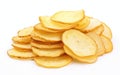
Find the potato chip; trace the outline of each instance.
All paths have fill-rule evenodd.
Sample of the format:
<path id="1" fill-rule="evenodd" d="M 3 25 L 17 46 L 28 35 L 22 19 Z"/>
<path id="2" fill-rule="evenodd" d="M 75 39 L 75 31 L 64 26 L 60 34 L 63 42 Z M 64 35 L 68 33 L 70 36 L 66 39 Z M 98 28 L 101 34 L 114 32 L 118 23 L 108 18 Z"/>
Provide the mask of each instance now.
<path id="1" fill-rule="evenodd" d="M 72 58 L 70 56 L 66 55 L 61 55 L 63 56 L 55 57 L 35 57 L 34 59 L 37 65 L 48 68 L 58 68 L 63 67 L 71 63 L 72 62 Z"/>
<path id="2" fill-rule="evenodd" d="M 105 53 L 105 49 L 104 45 L 100 36 L 93 32 L 91 32 L 87 33 L 88 36 L 96 42 L 98 49 L 97 50 L 97 54 L 95 54 L 99 56 L 104 54 Z"/>
<path id="3" fill-rule="evenodd" d="M 40 49 L 33 47 L 32 48 L 33 53 L 34 53 L 39 56 L 52 57 L 57 57 L 63 54 L 64 54 L 64 52 L 63 48 L 57 49 Z"/>
<path id="4" fill-rule="evenodd" d="M 93 32 L 97 34 L 100 35 L 104 32 L 104 27 L 105 26 L 101 25 L 97 27 L 90 32 Z"/>
<path id="5" fill-rule="evenodd" d="M 19 51 L 13 48 L 13 49 L 8 50 L 8 52 L 7 52 L 9 56 L 15 58 L 13 57 L 17 58 L 26 59 L 32 58 L 37 56 L 31 51 L 27 52 L 25 52 Z"/>
<path id="6" fill-rule="evenodd" d="M 69 54 L 68 55 L 82 63 L 89 63 L 90 64 L 96 62 L 97 58 L 97 56 L 96 55 L 84 57 L 80 57 L 74 54 L 68 47 L 64 45 L 63 47 L 65 51 L 65 53 Z"/>
<path id="7" fill-rule="evenodd" d="M 69 48 L 70 48 L 71 51 L 76 55 L 80 56 L 81 57 L 93 55 L 96 53 L 97 49 L 96 43 L 89 37 L 83 33 L 77 30 L 73 29 L 69 30 L 68 30 L 63 33 L 62 40 L 65 45 Z"/>
<path id="8" fill-rule="evenodd" d="M 101 38 L 105 47 L 105 52 L 108 53 L 112 51 L 113 49 L 113 45 L 111 40 L 107 37 L 103 35 L 101 35 Z"/>
<path id="9" fill-rule="evenodd" d="M 33 31 L 33 26 L 32 26 L 25 28 L 18 31 L 18 36 L 25 37 L 26 36 L 30 36 L 32 31 Z"/>
<path id="10" fill-rule="evenodd" d="M 83 19 L 85 14 L 84 15 L 84 10 L 80 10 L 76 11 L 61 11 L 57 12 L 53 15 L 51 17 L 52 20 L 57 22 L 70 24 L 74 24 L 78 22 Z"/>

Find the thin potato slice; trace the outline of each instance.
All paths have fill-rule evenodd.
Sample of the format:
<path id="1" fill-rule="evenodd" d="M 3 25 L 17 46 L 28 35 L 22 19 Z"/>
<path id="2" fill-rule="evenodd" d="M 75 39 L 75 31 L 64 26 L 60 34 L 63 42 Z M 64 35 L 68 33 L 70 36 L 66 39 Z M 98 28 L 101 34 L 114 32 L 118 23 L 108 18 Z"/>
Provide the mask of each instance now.
<path id="1" fill-rule="evenodd" d="M 35 61 L 37 65 L 48 68 L 58 68 L 63 67 L 71 63 L 72 62 L 72 58 L 70 56 L 66 55 L 61 55 L 63 56 L 55 57 L 38 57 L 34 58 Z"/>
<path id="2" fill-rule="evenodd" d="M 63 46 L 64 49 L 66 54 L 68 54 L 68 55 L 82 63 L 86 63 L 90 64 L 96 62 L 97 58 L 97 56 L 96 55 L 84 57 L 80 57 L 74 54 L 67 46 Z"/>
<path id="3" fill-rule="evenodd" d="M 112 42 L 108 37 L 101 35 L 101 38 L 105 47 L 105 52 L 108 53 L 112 51 L 113 50 L 113 46 Z"/>
<path id="4" fill-rule="evenodd" d="M 82 19 L 75 28 L 80 30 L 83 29 L 89 25 L 90 21 L 90 17 L 86 16 L 84 16 L 86 17 Z"/>
<path id="5" fill-rule="evenodd" d="M 41 23 L 39 23 L 35 25 L 34 28 L 34 29 L 40 31 L 38 30 L 49 32 L 59 32 L 61 31 L 57 31 L 46 28 L 41 25 Z"/>
<path id="6" fill-rule="evenodd" d="M 26 52 L 19 51 L 13 48 L 13 49 L 8 50 L 8 52 L 7 52 L 10 57 L 21 58 L 26 59 L 29 58 L 27 59 L 32 58 L 36 57 L 36 56 L 32 51 Z"/>
<path id="7" fill-rule="evenodd" d="M 41 49 L 51 49 L 62 48 L 63 47 L 63 43 L 59 42 L 55 43 L 49 43 L 41 42 L 33 40 L 32 42 L 31 40 L 31 46 Z"/>
<path id="8" fill-rule="evenodd" d="M 97 55 L 99 56 L 104 54 L 105 53 L 105 49 L 104 45 L 100 36 L 93 32 L 91 32 L 87 33 L 88 36 L 96 42 L 98 48 L 97 51 Z"/>
<path id="9" fill-rule="evenodd" d="M 88 56 L 96 54 L 97 48 L 96 43 L 89 37 L 83 33 L 77 30 L 73 29 L 66 31 L 63 33 L 62 40 L 65 45 L 69 48 L 70 48 L 71 51 L 76 55 L 81 57 Z"/>
<path id="10" fill-rule="evenodd" d="M 39 18 L 41 23 L 43 26 L 43 27 L 54 30 L 59 31 L 64 31 L 71 28 L 75 27 L 77 24 L 64 24 L 52 21 L 50 16 L 40 16 Z"/>
<path id="11" fill-rule="evenodd" d="M 31 45 L 29 44 L 24 44 L 13 42 L 12 46 L 20 49 L 31 49 Z"/>
<path id="12" fill-rule="evenodd" d="M 110 28 L 104 23 L 102 25 L 104 26 L 104 30 L 102 34 L 110 39 L 112 39 L 112 32 Z"/>
<path id="13" fill-rule="evenodd" d="M 33 34 L 41 38 L 41 39 L 45 39 L 47 41 L 51 41 L 56 42 L 61 41 L 62 33 L 53 33 L 41 31 L 34 30 L 32 33 Z"/>
<path id="14" fill-rule="evenodd" d="M 64 50 L 62 48 L 60 49 L 40 49 L 33 47 L 32 48 L 33 53 L 34 53 L 39 56 L 52 57 L 57 57 L 63 54 L 64 54 Z"/>
<path id="15" fill-rule="evenodd" d="M 26 52 L 32 51 L 32 49 L 27 49 L 19 48 L 14 46 L 14 49 L 19 51 Z"/>
<path id="16" fill-rule="evenodd" d="M 18 31 L 18 36 L 25 37 L 26 36 L 30 36 L 32 31 L 33 31 L 33 26 L 32 26 L 25 28 Z"/>
<path id="17" fill-rule="evenodd" d="M 15 35 L 12 39 L 14 43 L 15 42 L 20 43 L 27 44 L 31 42 L 31 36 L 22 37 L 16 36 Z"/>
<path id="18" fill-rule="evenodd" d="M 104 27 L 105 26 L 101 25 L 97 27 L 90 32 L 93 32 L 97 34 L 100 35 L 104 32 Z"/>
<path id="19" fill-rule="evenodd" d="M 80 10 L 78 11 L 60 11 L 54 14 L 51 18 L 52 20 L 57 22 L 70 24 L 74 24 L 78 22 L 83 19 L 85 14 L 84 15 L 84 10 Z"/>
<path id="20" fill-rule="evenodd" d="M 90 24 L 85 28 L 81 29 L 82 32 L 88 32 L 94 29 L 102 24 L 101 21 L 98 20 L 94 18 L 90 18 Z"/>

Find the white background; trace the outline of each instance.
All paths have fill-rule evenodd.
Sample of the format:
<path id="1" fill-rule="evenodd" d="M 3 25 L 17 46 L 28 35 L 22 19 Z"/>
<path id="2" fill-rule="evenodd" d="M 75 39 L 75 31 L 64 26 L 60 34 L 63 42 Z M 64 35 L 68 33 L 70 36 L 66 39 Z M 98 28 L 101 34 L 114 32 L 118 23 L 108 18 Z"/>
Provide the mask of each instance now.
<path id="1" fill-rule="evenodd" d="M 0 74 L 5 75 L 120 75 L 120 8 L 120 4 L 119 0 L 0 0 Z M 83 9 L 86 11 L 86 15 L 94 17 L 106 23 L 111 29 L 113 33 L 113 37 L 112 39 L 114 47 L 112 52 L 108 54 L 102 56 L 98 58 L 97 62 L 93 64 L 88 64 L 74 63 L 74 62 L 62 68 L 54 69 L 49 69 L 37 66 L 33 61 L 24 61 L 16 60 L 9 58 L 6 51 L 12 47 L 11 45 L 12 41 L 11 40 L 12 36 L 16 35 L 17 31 L 25 27 L 27 27 L 33 25 L 34 25 L 39 22 L 38 17 L 41 15 L 51 15 L 57 11 L 62 10 L 81 10 L 79 9 Z"/>

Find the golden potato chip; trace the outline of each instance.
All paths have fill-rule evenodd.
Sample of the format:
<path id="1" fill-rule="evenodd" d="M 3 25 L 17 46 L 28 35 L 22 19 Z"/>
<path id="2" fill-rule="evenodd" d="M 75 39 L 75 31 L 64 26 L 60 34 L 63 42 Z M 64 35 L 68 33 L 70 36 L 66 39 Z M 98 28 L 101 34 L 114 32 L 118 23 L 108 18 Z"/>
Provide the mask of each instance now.
<path id="1" fill-rule="evenodd" d="M 90 22 L 90 17 L 86 16 L 78 23 L 78 24 L 75 28 L 75 29 L 79 29 L 80 30 L 88 26 Z"/>
<path id="2" fill-rule="evenodd" d="M 26 49 L 20 48 L 13 46 L 15 50 L 16 50 L 24 52 L 28 51 L 32 51 L 32 49 Z"/>
<path id="3" fill-rule="evenodd" d="M 90 18 L 90 22 L 88 26 L 80 30 L 83 32 L 88 32 L 94 29 L 102 24 L 101 21 L 98 20 L 94 18 Z"/>
<path id="4" fill-rule="evenodd" d="M 102 34 L 110 39 L 112 39 L 112 32 L 110 28 L 104 23 L 102 25 L 104 26 L 104 30 Z"/>
<path id="5" fill-rule="evenodd" d="M 56 42 L 61 41 L 62 33 L 53 33 L 41 31 L 34 30 L 32 33 L 32 34 L 37 36 L 41 38 L 42 39 L 46 40 L 47 41 L 51 41 Z"/>
<path id="6" fill-rule="evenodd" d="M 46 28 L 41 25 L 41 23 L 39 23 L 35 25 L 34 28 L 34 29 L 40 31 L 38 30 L 49 32 L 61 32 L 59 31 L 53 30 Z"/>
<path id="7" fill-rule="evenodd" d="M 13 42 L 12 46 L 17 48 L 24 49 L 31 49 L 31 45 L 29 44 L 24 44 Z"/>
<path id="8" fill-rule="evenodd" d="M 104 27 L 105 26 L 101 25 L 97 27 L 90 32 L 93 32 L 97 34 L 100 35 L 104 32 Z"/>
<path id="9" fill-rule="evenodd" d="M 74 24 L 78 22 L 83 19 L 85 14 L 84 15 L 84 10 L 81 10 L 77 11 L 61 11 L 57 12 L 52 16 L 51 17 L 52 20 L 57 22 L 70 24 Z"/>
<path id="10" fill-rule="evenodd" d="M 105 52 L 107 53 L 112 51 L 113 49 L 112 41 L 107 37 L 103 35 L 101 35 L 101 38 L 105 47 Z"/>
<path id="11" fill-rule="evenodd" d="M 52 57 L 57 57 L 63 54 L 64 54 L 64 52 L 63 48 L 57 49 L 40 49 L 33 47 L 32 48 L 33 53 L 34 53 L 39 56 Z"/>
<path id="12" fill-rule="evenodd" d="M 80 57 L 74 54 L 68 47 L 64 45 L 63 47 L 65 51 L 65 53 L 69 54 L 68 55 L 82 63 L 89 63 L 90 64 L 96 62 L 97 58 L 97 56 L 96 55 L 84 57 Z"/>
<path id="13" fill-rule="evenodd" d="M 104 45 L 100 36 L 93 32 L 91 32 L 87 33 L 88 36 L 96 42 L 98 49 L 97 50 L 97 54 L 95 54 L 99 56 L 104 54 L 105 53 L 105 49 Z"/>
<path id="14" fill-rule="evenodd" d="M 14 42 L 27 44 L 31 42 L 31 36 L 28 36 L 24 37 L 14 36 L 12 39 Z"/>
<path id="15" fill-rule="evenodd" d="M 61 55 L 63 56 L 55 57 L 35 57 L 34 59 L 37 65 L 48 68 L 58 68 L 63 67 L 71 63 L 72 62 L 72 58 L 70 56 L 66 55 Z"/>
<path id="16" fill-rule="evenodd" d="M 30 36 L 32 31 L 33 31 L 33 26 L 32 26 L 25 28 L 18 31 L 18 36 L 25 37 L 26 36 Z"/>
<path id="17" fill-rule="evenodd" d="M 76 55 L 80 56 L 81 57 L 88 56 L 96 54 L 97 48 L 96 43 L 89 37 L 83 33 L 77 30 L 73 29 L 69 30 L 68 30 L 63 33 L 62 40 L 65 45 L 69 48 L 70 48 L 71 51 Z"/>
<path id="18" fill-rule="evenodd" d="M 31 51 L 25 52 L 19 51 L 13 48 L 13 49 L 8 50 L 8 52 L 7 52 L 9 56 L 15 58 L 13 57 L 17 58 L 21 58 L 25 59 L 29 58 L 27 59 L 32 58 L 37 56 Z"/>
<path id="19" fill-rule="evenodd" d="M 52 21 L 50 16 L 40 16 L 39 18 L 41 23 L 43 26 L 44 27 L 50 29 L 52 29 L 58 31 L 64 31 L 71 28 L 75 27 L 77 24 L 64 24 Z"/>
<path id="20" fill-rule="evenodd" d="M 42 49 L 49 49 L 62 48 L 63 47 L 63 43 L 62 42 L 52 43 L 48 43 L 37 41 L 33 40 L 32 42 L 31 40 L 31 46 L 36 47 Z"/>

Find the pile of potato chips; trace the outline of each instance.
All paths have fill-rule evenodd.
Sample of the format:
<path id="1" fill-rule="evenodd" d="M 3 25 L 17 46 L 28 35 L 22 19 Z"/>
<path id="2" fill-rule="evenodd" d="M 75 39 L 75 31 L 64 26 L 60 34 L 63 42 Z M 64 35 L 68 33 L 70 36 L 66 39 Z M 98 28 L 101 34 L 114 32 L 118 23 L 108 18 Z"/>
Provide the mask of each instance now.
<path id="1" fill-rule="evenodd" d="M 73 60 L 74 59 L 80 62 L 81 63 L 95 63 L 98 57 L 103 55 L 104 54 L 111 52 L 113 48 L 112 41 L 111 42 L 112 34 L 111 29 L 104 23 L 99 20 L 92 17 L 86 16 L 84 10 L 77 10 L 75 11 L 61 11 L 57 12 L 51 16 L 41 16 L 39 17 L 40 23 L 38 23 L 33 26 L 27 27 L 18 31 L 18 34 L 12 38 L 13 41 L 12 46 L 14 47 L 7 52 L 10 57 L 20 59 L 30 59 L 34 60 L 36 64 L 43 67 L 52 68 L 57 68 L 62 67 L 71 63 Z"/>

